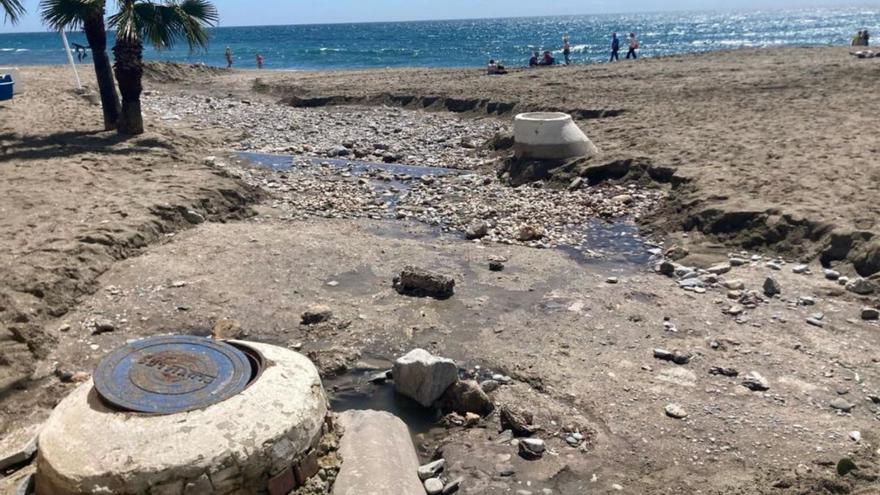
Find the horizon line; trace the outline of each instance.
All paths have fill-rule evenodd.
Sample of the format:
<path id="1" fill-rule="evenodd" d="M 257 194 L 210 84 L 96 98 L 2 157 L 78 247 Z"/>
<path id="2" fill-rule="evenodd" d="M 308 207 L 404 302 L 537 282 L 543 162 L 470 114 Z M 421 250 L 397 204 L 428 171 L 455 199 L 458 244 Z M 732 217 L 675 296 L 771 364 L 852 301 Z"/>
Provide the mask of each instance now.
<path id="1" fill-rule="evenodd" d="M 828 6 L 776 7 L 750 9 L 746 8 L 734 8 L 726 9 L 722 8 L 708 9 L 676 10 L 661 10 L 632 12 L 568 14 L 553 14 L 542 16 L 533 15 L 519 16 L 487 17 L 471 17 L 436 19 L 420 19 L 398 20 L 319 22 L 299 23 L 259 24 L 233 25 L 219 25 L 208 27 L 212 29 L 259 28 L 269 27 L 355 25 L 420 23 L 435 22 L 452 22 L 498 20 L 532 19 L 541 18 L 586 17 L 669 14 L 684 13 L 712 13 L 745 12 L 753 13 L 816 10 L 870 8 L 879 9 L 880 5 L 853 4 L 848 6 L 832 7 Z M 42 31 L 0 32 L 0 36 L 7 35 L 40 34 L 56 32 L 50 29 Z"/>

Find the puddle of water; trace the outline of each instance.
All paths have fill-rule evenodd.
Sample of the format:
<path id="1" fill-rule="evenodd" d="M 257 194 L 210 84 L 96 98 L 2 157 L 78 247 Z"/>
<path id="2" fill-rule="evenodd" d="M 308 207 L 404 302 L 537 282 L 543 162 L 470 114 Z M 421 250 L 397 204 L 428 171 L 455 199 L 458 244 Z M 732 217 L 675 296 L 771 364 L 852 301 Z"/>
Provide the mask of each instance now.
<path id="1" fill-rule="evenodd" d="M 365 410 L 369 409 L 389 412 L 400 418 L 408 426 L 411 435 L 416 443 L 418 436 L 427 434 L 434 430 L 442 430 L 438 423 L 441 416 L 439 410 L 424 408 L 414 401 L 395 392 L 393 384 L 390 380 L 383 383 L 371 383 L 369 379 L 382 371 L 370 368 L 355 368 L 340 376 L 325 380 L 325 389 L 329 391 L 330 401 L 332 410 L 339 412 L 350 410 Z"/>
<path id="2" fill-rule="evenodd" d="M 393 217 L 398 201 L 411 187 L 411 180 L 427 176 L 440 176 L 463 173 L 454 169 L 386 163 L 366 162 L 348 159 L 305 157 L 246 152 L 236 152 L 236 156 L 251 166 L 268 168 L 278 172 L 288 172 L 323 166 L 328 166 L 349 173 L 355 177 L 367 176 L 377 193 L 381 194 L 389 207 L 389 216 Z M 655 259 L 660 251 L 641 237 L 637 226 L 628 220 L 609 222 L 595 219 L 588 222 L 582 229 L 583 241 L 580 246 L 569 245 L 557 247 L 579 263 L 601 267 L 611 270 L 630 270 L 643 267 Z M 393 237 L 412 238 L 414 234 L 393 226 L 400 222 L 389 223 L 389 232 L 384 233 Z M 441 235 L 441 230 L 435 226 L 425 237 L 434 237 Z"/>

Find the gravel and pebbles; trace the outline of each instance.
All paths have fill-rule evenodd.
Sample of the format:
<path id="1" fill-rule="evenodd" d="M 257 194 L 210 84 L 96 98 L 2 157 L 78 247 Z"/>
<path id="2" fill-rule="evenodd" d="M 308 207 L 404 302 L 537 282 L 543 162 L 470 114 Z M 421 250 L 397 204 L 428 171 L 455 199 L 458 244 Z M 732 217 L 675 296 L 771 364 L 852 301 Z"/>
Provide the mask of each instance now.
<path id="1" fill-rule="evenodd" d="M 153 93 L 146 97 L 146 107 L 166 119 L 185 119 L 196 126 L 219 127 L 242 131 L 248 137 L 232 145 L 236 151 L 291 154 L 288 165 L 272 170 L 240 163 L 230 164 L 215 162 L 249 183 L 274 192 L 274 204 L 293 220 L 311 217 L 337 218 L 406 219 L 425 223 L 446 232 L 460 233 L 475 241 L 525 245 L 538 248 L 574 246 L 593 258 L 602 255 L 589 249 L 588 223 L 597 219 L 612 221 L 635 219 L 653 209 L 664 196 L 662 190 L 640 188 L 634 184 L 589 186 L 572 190 L 551 188 L 540 182 L 514 188 L 502 183 L 488 166 L 494 158 L 480 145 L 509 126 L 495 119 L 463 119 L 452 114 L 423 112 L 389 108 L 338 107 L 303 109 L 256 102 L 185 95 L 175 96 Z"/>

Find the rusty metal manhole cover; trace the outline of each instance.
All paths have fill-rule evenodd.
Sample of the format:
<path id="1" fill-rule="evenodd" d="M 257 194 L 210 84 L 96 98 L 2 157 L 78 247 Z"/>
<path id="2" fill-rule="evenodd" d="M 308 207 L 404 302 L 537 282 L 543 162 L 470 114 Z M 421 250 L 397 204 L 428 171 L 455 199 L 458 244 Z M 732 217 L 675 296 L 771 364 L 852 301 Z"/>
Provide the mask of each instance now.
<path id="1" fill-rule="evenodd" d="M 99 363 L 94 376 L 94 383 L 98 392 L 109 404 L 128 411 L 159 414 L 168 414 L 199 409 L 224 400 L 240 392 L 247 386 L 252 374 L 252 367 L 244 353 L 231 345 L 199 337 L 187 336 L 171 336 L 151 338 L 131 343 L 112 352 Z"/>

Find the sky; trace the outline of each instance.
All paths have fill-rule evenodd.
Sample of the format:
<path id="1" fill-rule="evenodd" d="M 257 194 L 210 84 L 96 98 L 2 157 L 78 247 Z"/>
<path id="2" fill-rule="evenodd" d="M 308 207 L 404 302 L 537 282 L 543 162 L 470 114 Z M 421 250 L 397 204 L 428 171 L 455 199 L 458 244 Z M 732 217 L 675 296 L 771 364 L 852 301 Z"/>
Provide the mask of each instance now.
<path id="1" fill-rule="evenodd" d="M 772 3 L 767 0 L 626 0 L 554 0 L 547 3 L 530 0 L 325 0 L 213 0 L 221 15 L 221 26 L 232 26 L 358 22 L 511 17 L 527 16 L 651 12 L 675 10 L 766 9 L 769 2 L 774 8 L 789 8 L 822 6 L 826 7 L 863 5 L 875 7 L 880 6 L 880 0 L 774 0 Z M 45 31 L 37 16 L 39 0 L 22 0 L 29 13 L 16 27 L 0 20 L 0 33 Z"/>

